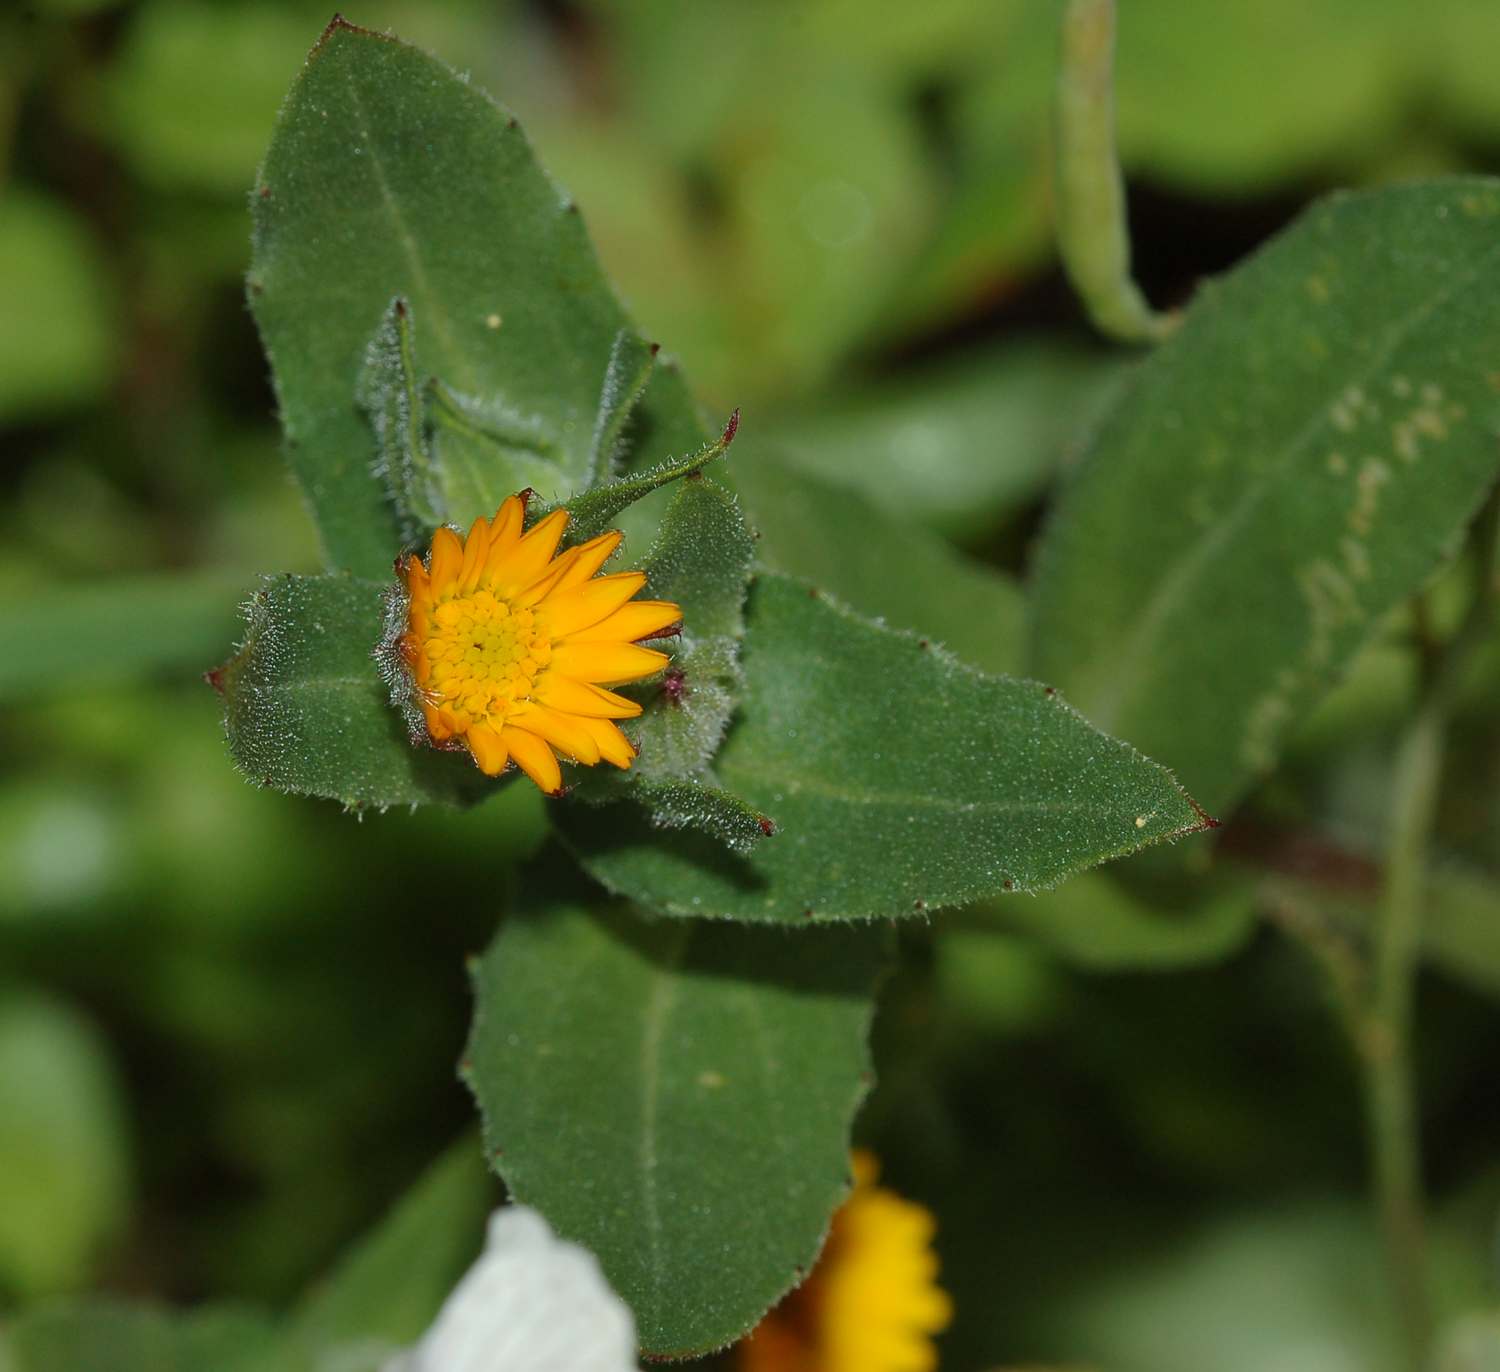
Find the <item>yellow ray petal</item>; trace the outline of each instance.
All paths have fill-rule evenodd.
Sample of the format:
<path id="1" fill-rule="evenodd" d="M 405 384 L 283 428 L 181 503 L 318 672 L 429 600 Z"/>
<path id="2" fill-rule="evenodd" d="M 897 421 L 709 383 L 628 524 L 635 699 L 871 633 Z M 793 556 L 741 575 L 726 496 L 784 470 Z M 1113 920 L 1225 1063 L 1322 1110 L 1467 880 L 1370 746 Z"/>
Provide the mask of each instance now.
<path id="1" fill-rule="evenodd" d="M 538 735 L 560 752 L 586 765 L 595 765 L 601 757 L 594 737 L 580 719 L 536 703 L 532 702 L 513 713 L 506 724 Z"/>
<path id="2" fill-rule="evenodd" d="M 603 759 L 622 769 L 628 769 L 636 756 L 636 751 L 621 730 L 610 720 L 578 716 L 578 720 L 593 736 L 600 755 Z"/>
<path id="3" fill-rule="evenodd" d="M 468 594 L 474 590 L 490 550 L 489 523 L 482 515 L 473 522 L 464 545 L 464 558 L 458 579 L 460 592 Z"/>
<path id="4" fill-rule="evenodd" d="M 668 601 L 642 600 L 625 604 L 578 636 L 591 641 L 606 641 L 635 642 L 655 635 L 682 620 L 681 607 Z"/>
<path id="5" fill-rule="evenodd" d="M 577 558 L 552 590 L 554 594 L 582 585 L 597 573 L 617 549 L 623 536 L 617 531 L 610 531 L 577 546 L 575 550 Z"/>
<path id="6" fill-rule="evenodd" d="M 620 719 L 637 717 L 643 708 L 638 704 L 595 685 L 579 681 L 548 669 L 546 673 L 539 677 L 532 694 L 534 700 L 566 713 L 597 718 Z"/>
<path id="7" fill-rule="evenodd" d="M 557 759 L 546 742 L 531 732 L 507 725 L 501 732 L 501 737 L 512 758 L 544 793 L 555 796 L 561 788 L 561 774 Z"/>
<path id="8" fill-rule="evenodd" d="M 644 586 L 647 577 L 641 572 L 625 572 L 596 578 L 575 589 L 551 597 L 539 611 L 545 618 L 547 630 L 554 642 L 597 624 L 615 611 Z"/>
<path id="9" fill-rule="evenodd" d="M 543 569 L 542 573 L 527 586 L 510 596 L 511 605 L 516 608 L 531 608 L 553 591 L 576 562 L 580 549 L 574 548 L 562 553 Z"/>
<path id="10" fill-rule="evenodd" d="M 581 641 L 574 638 L 554 651 L 551 664 L 553 670 L 583 682 L 602 683 L 623 683 L 647 677 L 664 668 L 670 660 L 665 654 L 630 643 Z"/>
<path id="11" fill-rule="evenodd" d="M 464 549 L 457 535 L 450 529 L 443 527 L 435 531 L 431 550 L 429 576 L 434 596 L 440 596 L 452 590 L 463 564 Z"/>
<path id="12" fill-rule="evenodd" d="M 503 502 L 492 520 L 491 529 L 491 551 L 507 552 L 515 546 L 522 534 L 526 502 L 518 495 L 512 495 Z"/>
<path id="13" fill-rule="evenodd" d="M 569 516 L 566 510 L 555 510 L 525 534 L 506 555 L 490 561 L 485 570 L 486 583 L 498 595 L 508 595 L 518 588 L 528 585 L 543 572 L 555 553 Z"/>
<path id="14" fill-rule="evenodd" d="M 507 749 L 500 733 L 486 723 L 475 723 L 466 731 L 465 740 L 479 768 L 489 776 L 497 776 L 504 771 L 508 760 Z"/>
<path id="15" fill-rule="evenodd" d="M 495 570 L 504 564 L 514 553 L 520 541 L 524 520 L 525 503 L 517 496 L 512 496 L 502 503 L 492 522 L 490 545 L 478 584 L 488 587 L 493 585 Z"/>

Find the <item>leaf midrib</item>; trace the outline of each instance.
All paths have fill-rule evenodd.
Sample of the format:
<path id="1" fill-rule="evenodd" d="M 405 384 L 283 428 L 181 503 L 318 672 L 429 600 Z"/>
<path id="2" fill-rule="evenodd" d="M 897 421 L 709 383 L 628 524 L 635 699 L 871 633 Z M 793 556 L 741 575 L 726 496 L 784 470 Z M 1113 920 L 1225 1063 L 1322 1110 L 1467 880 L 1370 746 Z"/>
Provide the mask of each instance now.
<path id="1" fill-rule="evenodd" d="M 377 145 L 367 118 L 354 72 L 347 73 L 347 81 L 361 145 L 368 151 L 367 164 L 371 169 L 393 226 L 395 238 L 408 262 L 413 275 L 414 294 L 420 293 L 424 303 L 423 322 L 429 324 L 440 337 L 442 348 L 448 359 L 448 369 L 463 372 L 465 389 L 476 391 L 480 389 L 470 358 L 457 346 L 446 314 L 428 276 L 424 261 L 385 171 L 382 152 Z"/>
<path id="2" fill-rule="evenodd" d="M 922 808 L 949 813 L 1038 814 L 1089 814 L 1101 808 L 1096 801 L 1026 801 L 973 800 L 963 801 L 952 797 L 912 791 L 884 793 L 834 785 L 820 777 L 789 777 L 783 773 L 773 774 L 745 765 L 738 757 L 720 762 L 721 769 L 732 793 L 741 778 L 795 793 L 808 793 L 824 799 L 839 801 L 852 805 L 895 807 L 909 810 Z M 1179 796 L 1179 803 L 1185 812 L 1189 808 Z"/>
<path id="3" fill-rule="evenodd" d="M 657 1156 L 656 1118 L 660 1092 L 661 1068 L 661 1046 L 667 1019 L 679 994 L 678 976 L 694 931 L 692 925 L 672 931 L 673 937 L 658 961 L 654 959 L 651 989 L 643 1007 L 641 1054 L 641 1127 L 636 1151 L 641 1164 L 643 1216 L 648 1250 L 653 1306 L 659 1309 L 666 1270 L 661 1258 L 662 1224 L 656 1178 Z"/>

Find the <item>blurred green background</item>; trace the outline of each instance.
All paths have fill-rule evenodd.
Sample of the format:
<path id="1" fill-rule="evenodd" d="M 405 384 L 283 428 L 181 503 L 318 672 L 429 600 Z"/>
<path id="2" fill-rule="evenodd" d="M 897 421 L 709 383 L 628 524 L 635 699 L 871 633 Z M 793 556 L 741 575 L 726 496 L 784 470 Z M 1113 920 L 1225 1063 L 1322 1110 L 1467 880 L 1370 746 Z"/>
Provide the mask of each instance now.
<path id="1" fill-rule="evenodd" d="M 315 567 L 315 534 L 279 458 L 274 399 L 241 289 L 248 253 L 247 194 L 281 97 L 329 14 L 302 0 L 37 0 L 0 7 L 0 1241 L 0 1311 L 87 1288 L 187 1302 L 218 1295 L 282 1303 L 319 1272 L 471 1119 L 454 1071 L 469 1013 L 462 958 L 488 940 L 518 860 L 540 840 L 540 808 L 526 786 L 475 813 L 347 817 L 328 805 L 256 791 L 231 770 L 204 670 L 228 654 L 238 601 L 261 571 Z M 582 208 L 608 270 L 645 332 L 675 352 L 715 413 L 734 405 L 797 463 L 1017 573 L 1051 484 L 1127 363 L 1088 337 L 1049 246 L 1049 100 L 1057 6 L 1049 0 L 928 0 L 916 6 L 837 0 L 368 0 L 347 17 L 397 32 L 466 69 L 521 117 L 543 161 Z M 1381 1360 L 1355 1081 L 1311 968 L 1269 931 L 1225 962 L 1166 973 L 1092 974 L 1023 930 L 916 931 L 877 1028 L 882 1084 L 863 1121 L 894 1183 L 940 1210 L 944 1267 L 960 1308 L 944 1365 L 1105 1356 L 1115 1368 L 1367 1367 Z M 1122 0 L 1118 114 L 1140 277 L 1157 305 L 1177 305 L 1327 189 L 1455 169 L 1500 170 L 1500 7 L 1491 0 Z M 1496 948 L 1486 989 L 1436 975 L 1424 983 L 1421 1055 L 1446 1307 L 1493 1303 L 1493 1227 L 1500 1180 Z M 1402 666 L 1368 653 L 1351 697 L 1255 804 L 1287 831 L 1356 861 L 1378 841 L 1377 787 Z M 1448 830 L 1481 917 L 1494 917 L 1500 752 L 1492 706 L 1466 719 Z"/>

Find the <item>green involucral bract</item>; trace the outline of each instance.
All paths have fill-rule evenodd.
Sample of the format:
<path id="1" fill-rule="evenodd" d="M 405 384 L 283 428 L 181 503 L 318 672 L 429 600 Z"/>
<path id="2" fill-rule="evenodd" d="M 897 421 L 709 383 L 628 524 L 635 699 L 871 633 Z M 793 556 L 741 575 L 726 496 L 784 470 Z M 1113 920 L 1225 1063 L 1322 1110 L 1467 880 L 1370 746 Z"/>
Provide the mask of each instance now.
<path id="1" fill-rule="evenodd" d="M 1500 469 L 1500 399 L 1494 359 L 1500 354 L 1500 185 L 1485 179 L 1466 179 L 1332 197 L 1222 281 L 1203 288 L 1179 333 L 1150 357 L 1104 422 L 1049 525 L 1039 555 L 1033 600 L 1032 666 L 1099 726 L 1124 737 L 1173 768 L 1204 806 L 1222 811 L 1273 766 L 1287 737 L 1393 609 L 1423 585 L 1455 550 L 1462 531 Z"/>
<path id="2" fill-rule="evenodd" d="M 709 480 L 689 480 L 678 490 L 661 522 L 657 541 L 644 563 L 650 594 L 683 607 L 683 626 L 665 680 L 620 691 L 642 702 L 643 714 L 626 727 L 640 753 L 629 774 L 600 770 L 580 777 L 574 799 L 599 805 L 629 794 L 648 809 L 655 823 L 665 828 L 696 828 L 743 852 L 767 834 L 771 824 L 761 812 L 719 786 L 711 765 L 740 696 L 739 649 L 744 630 L 744 604 L 754 546 L 733 497 Z"/>
<path id="3" fill-rule="evenodd" d="M 721 1346 L 745 1333 L 814 1261 L 831 1213 L 848 1186 L 847 1128 L 871 1081 L 866 1035 L 887 940 L 879 931 L 823 928 L 790 939 L 779 931 L 703 921 L 649 920 L 566 873 L 566 855 L 555 851 L 472 975 L 478 1005 L 465 1071 L 485 1118 L 487 1143 L 515 1199 L 538 1207 L 558 1232 L 596 1252 L 609 1280 L 634 1309 L 640 1341 L 651 1354 L 683 1356 Z"/>
<path id="4" fill-rule="evenodd" d="M 587 868 L 609 888 L 665 913 L 795 922 L 908 915 L 1005 891 L 1044 888 L 1085 867 L 1206 828 L 1210 822 L 1165 770 L 1098 731 L 1039 683 L 983 675 L 915 636 L 892 632 L 845 610 L 802 582 L 762 573 L 752 593 L 744 649 L 745 684 L 740 716 L 714 763 L 721 784 L 773 819 L 779 832 L 744 856 L 695 835 L 658 833 L 628 808 L 555 807 L 555 819 Z"/>
<path id="5" fill-rule="evenodd" d="M 246 605 L 247 628 L 241 647 L 211 678 L 225 698 L 225 725 L 234 761 L 251 781 L 289 792 L 337 799 L 352 809 L 437 802 L 468 805 L 494 789 L 465 753 L 413 746 L 404 717 L 393 705 L 370 650 L 382 634 L 383 587 L 341 574 L 269 577 Z"/>

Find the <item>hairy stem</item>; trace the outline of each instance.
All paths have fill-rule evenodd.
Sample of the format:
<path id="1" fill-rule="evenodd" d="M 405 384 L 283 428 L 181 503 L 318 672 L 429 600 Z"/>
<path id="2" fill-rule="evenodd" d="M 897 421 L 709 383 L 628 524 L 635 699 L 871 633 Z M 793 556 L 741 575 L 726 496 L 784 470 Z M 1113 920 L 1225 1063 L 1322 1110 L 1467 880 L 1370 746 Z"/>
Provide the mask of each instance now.
<path id="1" fill-rule="evenodd" d="M 1116 151 L 1113 82 L 1115 34 L 1115 0 L 1068 0 L 1063 13 L 1061 53 L 1056 99 L 1056 192 L 1059 248 L 1067 273 L 1095 325 L 1104 333 L 1127 342 L 1155 342 L 1167 336 L 1177 324 L 1177 316 L 1154 313 L 1131 277 L 1130 250 L 1123 183 Z"/>

